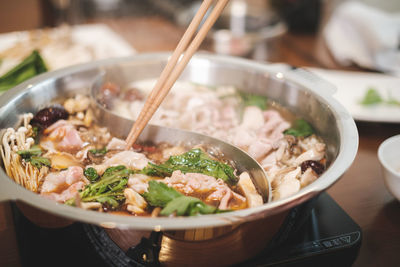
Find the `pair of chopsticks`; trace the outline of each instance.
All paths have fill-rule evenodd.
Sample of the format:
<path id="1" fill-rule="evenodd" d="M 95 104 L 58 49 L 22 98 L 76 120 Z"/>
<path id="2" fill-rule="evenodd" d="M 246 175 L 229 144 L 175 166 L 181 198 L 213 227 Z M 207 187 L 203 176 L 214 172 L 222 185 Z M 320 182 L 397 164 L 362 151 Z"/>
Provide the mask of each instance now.
<path id="1" fill-rule="evenodd" d="M 133 125 L 127 138 L 125 139 L 127 144 L 126 149 L 130 149 L 137 139 L 151 118 L 182 72 L 193 55 L 197 50 L 211 28 L 223 10 L 229 0 L 218 0 L 212 11 L 198 31 L 197 35 L 193 38 L 194 34 L 198 28 L 205 15 L 214 1 L 215 0 L 204 0 L 199 9 L 192 20 L 165 67 L 145 103 L 137 119 Z"/>

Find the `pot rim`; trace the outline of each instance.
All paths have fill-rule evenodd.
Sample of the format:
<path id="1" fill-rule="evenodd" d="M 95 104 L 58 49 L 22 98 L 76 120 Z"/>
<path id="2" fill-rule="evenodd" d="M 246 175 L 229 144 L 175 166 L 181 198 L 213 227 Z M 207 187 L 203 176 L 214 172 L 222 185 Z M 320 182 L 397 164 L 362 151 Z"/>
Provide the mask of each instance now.
<path id="1" fill-rule="evenodd" d="M 280 72 L 270 65 L 236 57 L 216 55 L 207 53 L 198 53 L 192 58 L 220 62 L 243 68 L 273 74 L 280 78 L 302 85 L 308 90 L 320 97 L 330 109 L 336 120 L 340 136 L 340 144 L 338 155 L 329 167 L 318 179 L 295 194 L 288 197 L 267 203 L 261 206 L 219 214 L 197 216 L 197 217 L 158 218 L 124 216 L 85 210 L 65 205 L 45 198 L 22 187 L 9 178 L 2 167 L 0 171 L 0 201 L 9 200 L 20 200 L 39 209 L 67 218 L 100 225 L 107 228 L 132 228 L 144 230 L 177 230 L 212 227 L 217 227 L 241 223 L 269 216 L 296 206 L 317 195 L 331 186 L 338 180 L 351 165 L 356 155 L 358 147 L 358 132 L 354 121 L 348 112 L 332 95 L 332 91 L 321 90 L 320 85 L 311 79 L 292 70 Z M 0 98 L 0 114 L 27 91 L 34 90 L 36 86 L 49 80 L 55 79 L 76 73 L 119 63 L 130 62 L 136 60 L 166 60 L 171 53 L 145 53 L 127 57 L 107 59 L 73 66 L 42 74 L 24 82 L 3 94 Z"/>

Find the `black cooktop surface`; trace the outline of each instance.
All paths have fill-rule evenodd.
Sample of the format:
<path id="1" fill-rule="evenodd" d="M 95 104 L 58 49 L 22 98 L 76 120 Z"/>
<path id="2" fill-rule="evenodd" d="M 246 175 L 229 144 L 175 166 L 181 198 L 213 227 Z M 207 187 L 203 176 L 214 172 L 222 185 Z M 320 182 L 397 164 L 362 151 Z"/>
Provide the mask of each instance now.
<path id="1" fill-rule="evenodd" d="M 316 199 L 292 210 L 282 228 L 274 240 L 268 245 L 267 249 L 254 258 L 239 265 L 244 266 L 350 266 L 356 258 L 361 242 L 361 229 L 336 203 L 328 194 L 323 193 Z M 22 266 L 131 266 L 140 265 L 136 260 L 129 257 L 111 240 L 102 228 L 86 224 L 76 223 L 64 228 L 54 229 L 42 228 L 33 224 L 20 213 L 14 205 L 13 210 L 18 243 Z"/>

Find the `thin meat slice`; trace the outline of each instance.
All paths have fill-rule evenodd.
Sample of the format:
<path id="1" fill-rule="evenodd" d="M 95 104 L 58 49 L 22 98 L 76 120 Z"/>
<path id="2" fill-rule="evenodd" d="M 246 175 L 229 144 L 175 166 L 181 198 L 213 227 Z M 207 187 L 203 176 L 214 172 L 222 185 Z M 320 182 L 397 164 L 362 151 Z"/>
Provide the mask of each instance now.
<path id="1" fill-rule="evenodd" d="M 50 199 L 63 203 L 68 200 L 75 197 L 78 194 L 79 190 L 83 189 L 85 187 L 85 183 L 81 181 L 80 181 L 76 183 L 75 183 L 70 186 L 65 190 L 58 194 L 59 193 L 46 193 L 40 194 L 43 196 Z"/>
<path id="2" fill-rule="evenodd" d="M 60 120 L 45 129 L 43 134 L 48 135 L 47 139 L 53 142 L 55 148 L 60 151 L 72 153 L 76 153 L 78 151 L 82 148 L 84 143 L 82 141 L 78 131 L 76 130 L 75 126 L 68 122 L 64 120 Z"/>
<path id="3" fill-rule="evenodd" d="M 216 206 L 220 209 L 238 209 L 247 207 L 246 199 L 239 194 L 231 190 L 227 184 L 222 180 L 207 175 L 196 173 L 188 173 L 184 174 L 178 170 L 172 173 L 171 177 L 167 177 L 162 181 L 185 195 L 199 198 L 206 203 Z"/>
<path id="4" fill-rule="evenodd" d="M 108 144 L 106 148 L 108 150 L 124 150 L 127 144 L 126 141 L 115 137 L 114 136 Z"/>
<path id="5" fill-rule="evenodd" d="M 84 186 L 89 183 L 85 177 L 84 177 L 82 168 L 78 166 L 73 166 L 63 171 L 50 173 L 45 177 L 44 182 L 41 188 L 41 195 L 55 200 L 59 202 L 64 202 L 69 199 L 75 197 L 79 190 L 84 188 Z"/>
<path id="6" fill-rule="evenodd" d="M 98 165 L 92 165 L 91 167 L 95 168 L 98 173 L 100 174 L 104 173 L 104 172 L 107 168 L 112 166 L 123 165 L 130 169 L 133 169 L 140 170 L 147 166 L 149 161 L 149 159 L 143 154 L 132 151 L 128 150 L 130 151 L 123 151 L 113 155 L 111 158 L 107 158 L 102 164 Z"/>

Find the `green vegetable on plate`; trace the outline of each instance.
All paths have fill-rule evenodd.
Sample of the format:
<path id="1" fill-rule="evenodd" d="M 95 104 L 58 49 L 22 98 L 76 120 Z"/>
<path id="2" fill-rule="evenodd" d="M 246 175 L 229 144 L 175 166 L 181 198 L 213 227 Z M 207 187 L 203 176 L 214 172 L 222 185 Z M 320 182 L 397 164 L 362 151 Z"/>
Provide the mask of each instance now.
<path id="1" fill-rule="evenodd" d="M 366 93 L 364 97 L 361 102 L 361 104 L 366 106 L 373 105 L 381 103 L 385 102 L 384 101 L 380 94 L 379 95 L 378 91 L 373 88 L 369 88 Z"/>
<path id="2" fill-rule="evenodd" d="M 388 97 L 388 99 L 384 99 L 379 93 L 377 90 L 371 87 L 370 89 L 369 87 L 360 103 L 361 105 L 366 106 L 371 106 L 379 104 L 384 104 L 391 105 L 400 106 L 400 101 L 391 96 Z"/>
<path id="3" fill-rule="evenodd" d="M 2 76 L 0 78 L 0 92 L 5 91 L 19 84 L 24 81 L 37 75 L 47 71 L 48 69 L 45 64 L 42 58 L 37 50 L 35 50 L 20 63 Z"/>

